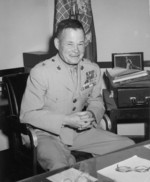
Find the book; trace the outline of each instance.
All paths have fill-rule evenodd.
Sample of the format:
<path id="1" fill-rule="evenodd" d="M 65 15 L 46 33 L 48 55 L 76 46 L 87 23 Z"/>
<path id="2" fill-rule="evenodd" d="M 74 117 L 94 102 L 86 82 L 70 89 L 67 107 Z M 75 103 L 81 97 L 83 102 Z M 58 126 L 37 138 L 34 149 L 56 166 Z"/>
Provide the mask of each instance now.
<path id="1" fill-rule="evenodd" d="M 129 69 L 117 67 L 114 68 L 110 70 L 107 69 L 107 71 L 111 77 L 117 77 L 126 75 L 134 73 L 141 71 L 142 70 L 133 69 Z"/>
<path id="2" fill-rule="evenodd" d="M 129 70 L 131 69 L 127 70 L 129 69 L 125 70 L 123 70 L 117 69 L 119 70 L 113 69 L 109 71 L 107 70 L 106 69 L 106 74 L 110 79 L 113 83 L 123 83 L 127 82 L 136 81 L 140 78 L 140 79 L 144 77 L 147 77 L 149 75 L 148 71 L 144 70 L 137 70 L 133 69 Z"/>
<path id="3" fill-rule="evenodd" d="M 132 79 L 133 80 L 134 79 L 143 77 L 148 75 L 148 72 L 146 71 L 139 71 L 139 72 L 127 74 L 122 76 L 118 76 L 114 78 L 113 83 L 115 83 L 128 80 Z"/>

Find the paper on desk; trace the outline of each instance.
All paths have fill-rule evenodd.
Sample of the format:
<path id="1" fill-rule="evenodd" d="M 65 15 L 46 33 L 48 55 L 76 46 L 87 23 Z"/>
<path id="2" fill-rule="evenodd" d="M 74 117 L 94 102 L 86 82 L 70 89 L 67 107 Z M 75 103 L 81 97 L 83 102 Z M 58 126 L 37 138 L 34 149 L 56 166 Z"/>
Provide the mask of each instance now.
<path id="1" fill-rule="evenodd" d="M 97 179 L 91 176 L 76 169 L 72 168 L 69 169 L 64 171 L 63 171 L 54 175 L 48 177 L 47 179 L 53 182 L 68 182 L 68 181 L 72 182 L 76 182 L 79 176 L 81 176 L 82 173 L 82 177 L 84 176 L 88 177 L 87 178 L 90 182 L 94 182 L 98 180 Z M 82 179 L 78 181 L 82 182 L 81 181 Z"/>
<path id="2" fill-rule="evenodd" d="M 148 145 L 144 145 L 145 148 L 150 149 L 150 144 L 146 144 Z"/>
<path id="3" fill-rule="evenodd" d="M 137 172 L 133 171 L 129 172 L 119 172 L 115 170 L 117 166 L 117 165 L 122 166 L 128 166 L 132 168 L 134 168 L 138 166 L 145 166 L 150 167 L 150 160 L 149 160 L 142 158 L 139 157 L 135 155 L 135 156 L 132 157 L 123 161 L 117 163 L 105 168 L 98 171 L 97 172 L 105 176 L 110 178 L 116 182 L 134 182 L 132 181 L 139 182 L 150 182 L 150 170 L 146 172 Z"/>

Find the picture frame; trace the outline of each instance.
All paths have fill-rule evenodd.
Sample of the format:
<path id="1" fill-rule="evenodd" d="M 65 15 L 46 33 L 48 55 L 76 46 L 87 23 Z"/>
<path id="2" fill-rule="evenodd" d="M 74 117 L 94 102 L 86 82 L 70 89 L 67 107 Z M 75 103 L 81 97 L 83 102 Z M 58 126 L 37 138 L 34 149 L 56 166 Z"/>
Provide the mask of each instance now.
<path id="1" fill-rule="evenodd" d="M 129 53 L 112 53 L 112 64 L 113 68 L 116 67 L 131 69 L 136 69 L 143 70 L 144 68 L 143 56 L 143 52 L 131 52 Z"/>

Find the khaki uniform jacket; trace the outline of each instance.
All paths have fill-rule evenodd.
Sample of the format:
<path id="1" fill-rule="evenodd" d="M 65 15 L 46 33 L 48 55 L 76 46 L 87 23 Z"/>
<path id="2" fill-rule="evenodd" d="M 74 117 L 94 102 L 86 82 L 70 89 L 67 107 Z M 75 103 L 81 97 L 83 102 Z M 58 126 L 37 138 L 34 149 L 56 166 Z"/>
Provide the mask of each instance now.
<path id="1" fill-rule="evenodd" d="M 65 115 L 80 111 L 85 107 L 87 107 L 87 110 L 91 110 L 94 114 L 98 125 L 101 120 L 105 111 L 101 92 L 102 88 L 102 84 L 100 68 L 96 63 L 92 63 L 88 60 L 84 59 L 79 63 L 77 72 L 78 76 L 77 86 L 75 89 L 74 83 L 71 77 L 71 74 L 68 67 L 61 59 L 58 54 L 50 59 L 44 61 L 38 64 L 33 68 L 32 68 L 27 82 L 27 86 L 23 97 L 20 116 L 21 122 L 29 123 L 39 128 L 41 128 L 51 133 L 52 134 L 56 134 L 64 144 L 72 145 L 74 138 L 77 134 L 76 130 L 63 126 L 62 122 Z"/>

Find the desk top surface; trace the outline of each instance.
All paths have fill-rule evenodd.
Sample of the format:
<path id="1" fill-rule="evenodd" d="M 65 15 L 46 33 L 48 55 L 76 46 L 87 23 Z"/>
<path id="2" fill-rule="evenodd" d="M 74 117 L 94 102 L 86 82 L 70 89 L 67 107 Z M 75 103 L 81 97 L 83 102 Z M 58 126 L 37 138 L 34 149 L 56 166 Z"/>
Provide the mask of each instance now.
<path id="1" fill-rule="evenodd" d="M 86 166 L 84 167 L 88 168 L 88 173 L 89 171 L 90 175 L 98 179 L 99 182 L 104 182 L 104 178 L 97 173 L 97 171 L 111 165 L 123 160 L 127 159 L 135 155 L 136 155 L 139 157 L 144 158 L 150 160 L 150 149 L 146 148 L 145 145 L 150 144 L 150 140 L 148 140 L 141 143 L 137 144 L 136 144 L 131 147 L 126 148 L 126 149 L 115 152 L 108 154 L 106 154 L 102 156 L 89 159 L 76 164 L 74 167 L 74 168 L 79 169 L 82 167 L 80 166 Z M 48 172 L 32 177 L 19 181 L 22 182 L 48 182 L 50 181 L 46 179 L 47 177 L 52 175 L 58 172 L 54 171 L 52 172 Z M 108 182 L 108 181 L 110 182 L 110 180 L 105 180 Z M 61 171 L 63 171 L 62 169 Z"/>

